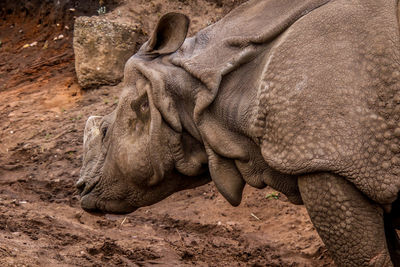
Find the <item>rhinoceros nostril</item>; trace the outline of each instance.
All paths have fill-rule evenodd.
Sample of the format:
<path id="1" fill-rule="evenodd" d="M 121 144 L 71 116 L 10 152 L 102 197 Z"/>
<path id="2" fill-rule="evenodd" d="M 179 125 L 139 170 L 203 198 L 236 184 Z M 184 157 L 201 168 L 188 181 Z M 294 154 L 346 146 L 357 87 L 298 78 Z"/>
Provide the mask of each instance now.
<path id="1" fill-rule="evenodd" d="M 97 184 L 99 179 L 90 179 L 88 180 L 86 176 L 84 180 L 82 177 L 81 177 L 76 184 L 77 191 L 79 192 L 80 196 L 83 196 L 91 192 Z"/>
<path id="2" fill-rule="evenodd" d="M 75 185 L 77 189 L 79 194 L 81 194 L 85 187 L 85 183 L 86 185 L 85 181 L 84 181 L 80 179 Z"/>

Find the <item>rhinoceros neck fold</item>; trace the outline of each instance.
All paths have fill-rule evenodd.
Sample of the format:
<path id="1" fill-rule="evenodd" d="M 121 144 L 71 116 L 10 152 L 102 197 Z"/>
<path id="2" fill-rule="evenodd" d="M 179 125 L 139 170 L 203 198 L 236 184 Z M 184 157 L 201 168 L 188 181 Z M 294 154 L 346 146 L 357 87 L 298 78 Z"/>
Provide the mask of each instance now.
<path id="1" fill-rule="evenodd" d="M 255 58 L 278 36 L 298 20 L 315 9 L 329 2 L 329 0 L 304 0 L 296 1 L 286 0 L 282 1 L 271 0 L 267 1 L 250 1 L 236 9 L 223 19 L 199 32 L 197 35 L 192 38 L 187 39 L 181 48 L 171 60 L 172 63 L 184 69 L 191 75 L 202 82 L 206 89 L 196 96 L 196 103 L 194 113 L 195 121 L 199 120 L 203 111 L 213 102 L 219 91 L 224 76 L 240 68 L 245 64 Z"/>

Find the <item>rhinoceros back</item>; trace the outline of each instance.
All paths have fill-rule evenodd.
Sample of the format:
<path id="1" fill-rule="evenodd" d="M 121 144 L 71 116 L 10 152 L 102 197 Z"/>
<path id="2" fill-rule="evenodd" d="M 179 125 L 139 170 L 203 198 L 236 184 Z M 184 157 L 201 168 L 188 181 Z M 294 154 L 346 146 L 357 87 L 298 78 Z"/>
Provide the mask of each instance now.
<path id="1" fill-rule="evenodd" d="M 400 64 L 400 43 L 397 16 L 397 1 L 375 0 L 351 1 L 344 0 L 331 2 L 311 12 L 290 26 L 284 33 L 280 35 L 264 60 L 265 66 L 258 91 L 258 104 L 254 111 L 253 134 L 261 147 L 263 157 L 270 166 L 285 173 L 298 174 L 327 171 L 336 173 L 345 177 L 370 198 L 379 203 L 391 203 L 396 199 L 400 186 Z"/>

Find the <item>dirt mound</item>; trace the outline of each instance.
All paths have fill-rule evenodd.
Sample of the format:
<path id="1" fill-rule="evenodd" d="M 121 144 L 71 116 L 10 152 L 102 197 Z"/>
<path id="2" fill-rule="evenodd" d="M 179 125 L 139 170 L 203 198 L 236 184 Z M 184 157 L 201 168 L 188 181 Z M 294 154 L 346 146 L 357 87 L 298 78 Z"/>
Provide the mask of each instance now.
<path id="1" fill-rule="evenodd" d="M 212 184 L 188 191 L 178 193 L 155 205 L 125 216 L 106 215 L 98 217 L 83 212 L 79 206 L 74 184 L 78 177 L 82 158 L 82 139 L 85 120 L 91 115 L 103 115 L 113 110 L 118 102 L 119 87 L 103 87 L 97 90 L 82 91 L 76 83 L 72 45 L 73 16 L 97 14 L 100 5 L 106 5 L 109 18 L 118 16 L 118 12 L 126 12 L 135 19 L 145 16 L 144 27 L 150 27 L 164 11 L 182 10 L 192 18 L 192 31 L 216 20 L 241 1 L 185 1 L 181 0 L 127 1 L 121 6 L 112 6 L 116 2 L 84 1 L 13 1 L 7 0 L 0 3 L 0 59 L 0 121 L 0 261 L 2 266 L 148 266 L 154 265 L 169 266 L 332 266 L 332 262 L 308 218 L 304 207 L 290 205 L 284 197 L 266 198 L 272 191 L 246 188 L 242 205 L 237 208 L 231 207 L 217 192 Z"/>

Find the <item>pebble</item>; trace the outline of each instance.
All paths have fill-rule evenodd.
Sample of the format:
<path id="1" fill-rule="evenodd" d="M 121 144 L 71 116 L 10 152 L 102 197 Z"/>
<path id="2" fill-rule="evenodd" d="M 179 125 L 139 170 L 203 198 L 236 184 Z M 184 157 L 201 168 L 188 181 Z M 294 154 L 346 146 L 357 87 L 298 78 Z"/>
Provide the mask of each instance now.
<path id="1" fill-rule="evenodd" d="M 48 47 L 48 41 L 46 40 L 44 44 L 42 49 L 47 49 Z"/>
<path id="2" fill-rule="evenodd" d="M 53 39 L 54 41 L 63 39 L 64 37 L 63 33 L 62 35 L 61 33 L 60 35 L 56 37 Z"/>

